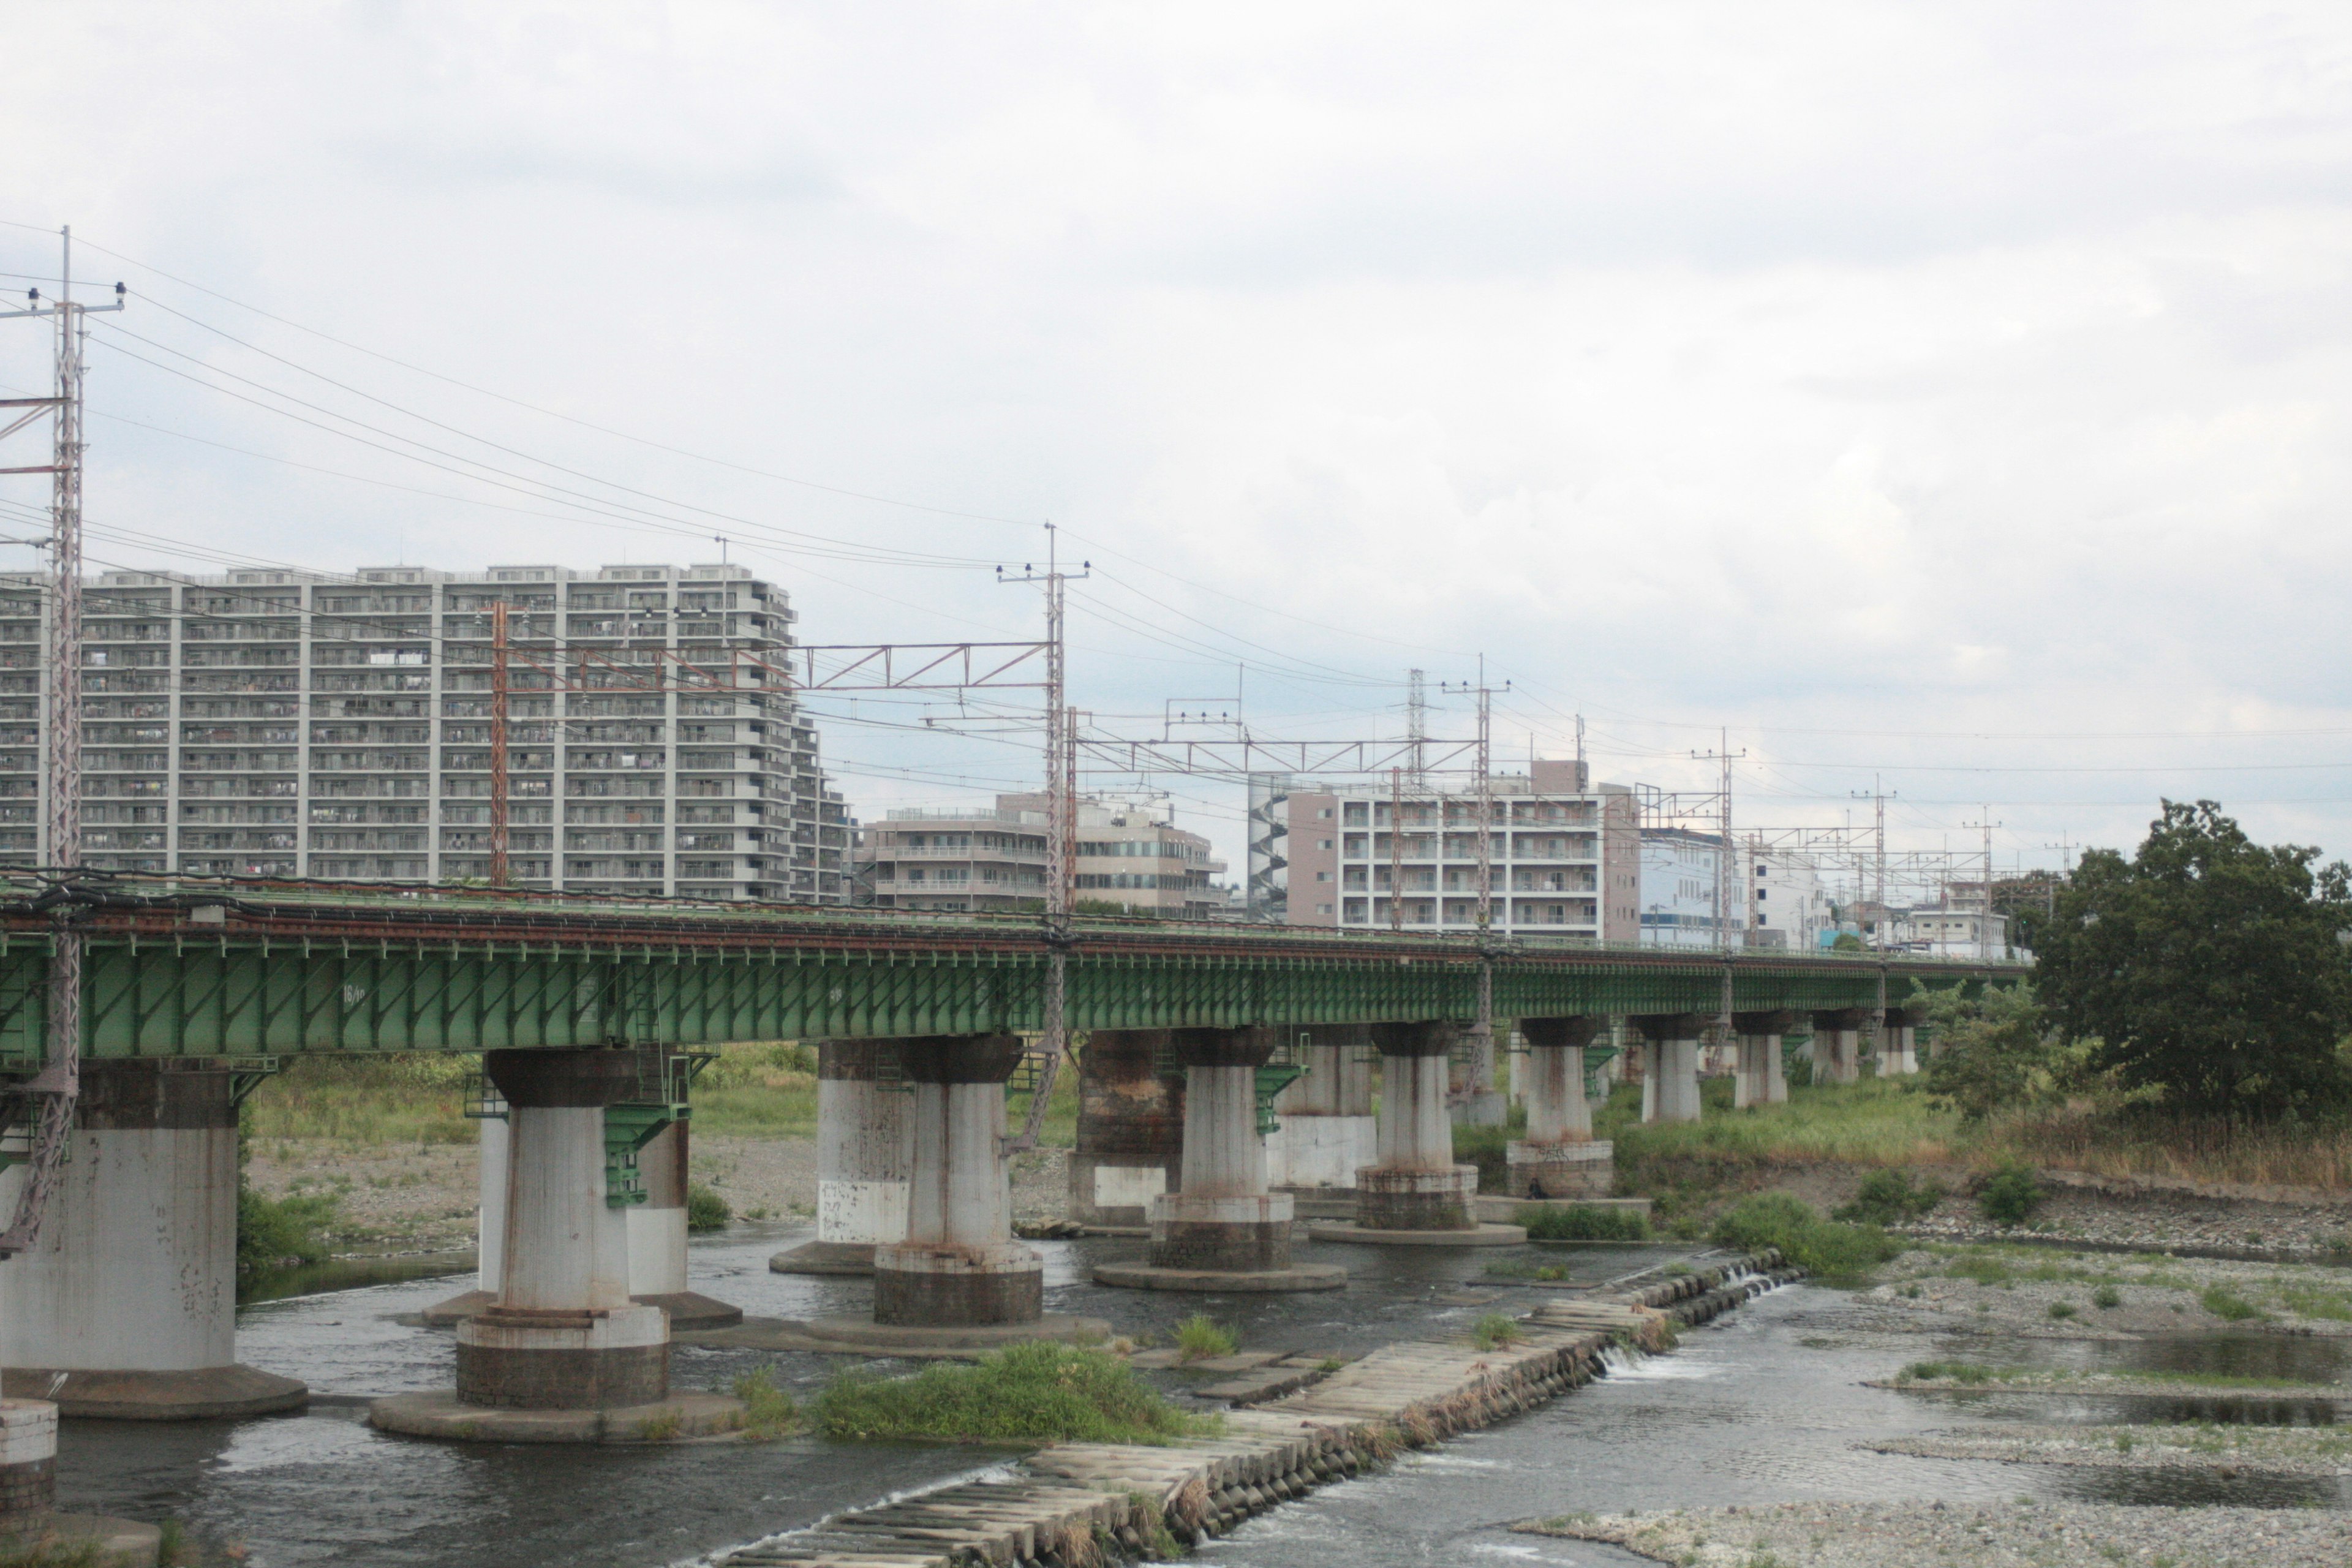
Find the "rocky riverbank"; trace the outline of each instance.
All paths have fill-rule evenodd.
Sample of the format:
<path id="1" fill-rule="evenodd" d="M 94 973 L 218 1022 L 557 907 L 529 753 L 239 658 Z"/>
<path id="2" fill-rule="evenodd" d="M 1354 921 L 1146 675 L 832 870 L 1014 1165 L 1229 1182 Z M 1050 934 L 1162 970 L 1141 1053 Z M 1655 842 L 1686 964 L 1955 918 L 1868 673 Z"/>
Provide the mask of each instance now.
<path id="1" fill-rule="evenodd" d="M 1516 1526 L 1521 1532 L 1608 1542 L 1682 1568 L 1885 1568 L 1893 1564 L 1938 1564 L 1959 1568 L 2108 1568 L 2125 1563 L 2180 1568 L 2339 1568 L 2352 1560 L 2352 1516 L 2332 1511 L 2224 1508 L 2174 1509 L 2022 1500 L 1996 1507 L 1962 1507 L 1936 1502 L 1864 1503 L 1808 1502 L 1541 1520 Z"/>

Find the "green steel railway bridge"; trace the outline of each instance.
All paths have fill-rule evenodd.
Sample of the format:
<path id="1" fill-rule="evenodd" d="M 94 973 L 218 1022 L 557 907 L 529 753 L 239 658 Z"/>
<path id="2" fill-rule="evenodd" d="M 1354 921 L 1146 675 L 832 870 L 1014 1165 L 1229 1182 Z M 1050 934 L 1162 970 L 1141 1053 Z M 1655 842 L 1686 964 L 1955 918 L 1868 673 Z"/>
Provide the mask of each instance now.
<path id="1" fill-rule="evenodd" d="M 1056 936 L 1037 918 L 584 900 L 509 893 L 108 879 L 59 888 L 21 880 L 0 887 L 0 1064 L 35 1068 L 43 1058 L 49 952 L 62 918 L 84 942 L 83 1052 L 89 1058 L 268 1056 L 318 1052 L 453 1051 L 1035 1032 L 1042 1027 L 1051 955 L 1062 952 L 1072 1032 L 1476 1019 L 1483 977 L 1497 1018 L 1898 1007 L 1935 988 L 1997 983 L 2022 973 L 2021 965 L 1915 956 L 1610 947 L 1580 942 L 1076 917 Z"/>
<path id="2" fill-rule="evenodd" d="M 1882 1072 L 1911 1069 L 1913 1029 L 1929 991 L 2013 983 L 2021 966 L 1891 955 L 1699 951 L 1136 920 L 1008 918 L 572 898 L 488 889 L 353 887 L 0 873 L 0 1091 L 16 1106 L 0 1196 L 17 1216 L 0 1244 L 0 1346 L 6 1392 L 88 1415 L 233 1416 L 292 1406 L 305 1388 L 235 1362 L 238 1097 L 289 1055 L 449 1051 L 481 1055 L 482 1288 L 458 1304 L 456 1389 L 381 1401 L 376 1425 L 425 1436 L 593 1439 L 624 1420 L 689 1434 L 729 1421 L 730 1400 L 669 1391 L 670 1328 L 741 1315 L 687 1288 L 686 1200 L 692 1069 L 726 1041 L 818 1040 L 818 1235 L 775 1268 L 872 1276 L 872 1313 L 798 1325 L 811 1342 L 871 1354 L 962 1351 L 1031 1336 L 1084 1337 L 1101 1325 L 1047 1312 L 1040 1254 L 1012 1237 L 1008 1159 L 1034 1137 L 1059 1055 L 1032 1040 L 1084 1034 L 1070 1213 L 1084 1222 L 1149 1228 L 1149 1261 L 1097 1269 L 1101 1284 L 1250 1291 L 1341 1288 L 1344 1266 L 1292 1260 L 1296 1192 L 1351 1204 L 1353 1218 L 1312 1235 L 1369 1245 L 1486 1245 L 1525 1238 L 1479 1213 L 1477 1168 L 1454 1163 L 1451 1128 L 1464 1062 L 1482 1061 L 1492 1097 L 1496 1019 L 1524 1039 L 1528 1135 L 1511 1145 L 1512 1193 L 1539 1199 L 1609 1193 L 1611 1146 L 1593 1138 L 1586 1095 L 1610 1044 L 1638 1054 L 1648 1120 L 1696 1119 L 1703 1038 L 1737 1043 L 1740 1104 L 1784 1098 L 1780 1033 L 1811 1033 L 1816 1078 L 1853 1076 L 1864 1033 L 1876 1031 Z M 1005 1107 L 1024 1059 L 1037 1063 L 1028 1128 L 1013 1136 Z M 51 1030 L 54 996 L 79 957 L 80 1028 Z"/>

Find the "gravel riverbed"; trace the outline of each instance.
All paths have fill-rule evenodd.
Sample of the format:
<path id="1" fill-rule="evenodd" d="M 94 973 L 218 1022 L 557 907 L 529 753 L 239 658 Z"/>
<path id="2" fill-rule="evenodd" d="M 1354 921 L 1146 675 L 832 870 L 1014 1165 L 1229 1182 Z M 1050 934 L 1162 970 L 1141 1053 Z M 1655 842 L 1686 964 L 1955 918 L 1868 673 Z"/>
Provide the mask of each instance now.
<path id="1" fill-rule="evenodd" d="M 2201 1470 L 2230 1479 L 2247 1472 L 2325 1476 L 2352 1474 L 2352 1434 L 2326 1428 L 2196 1425 L 2084 1426 L 2017 1424 L 1997 1431 L 1979 1429 L 1885 1439 L 1857 1445 L 1876 1452 L 1934 1458 L 1988 1460 L 2000 1463 L 2082 1466 L 2105 1468 Z"/>
<path id="2" fill-rule="evenodd" d="M 2150 1568 L 2342 1568 L 2352 1560 L 2352 1518 L 2336 1511 L 2229 1508 L 2169 1508 L 2042 1501 L 1995 1507 L 1946 1505 L 1940 1502 L 1806 1502 L 1555 1519 L 1517 1525 L 1519 1531 L 1613 1543 L 1647 1557 L 1689 1568 L 1886 1568 L 1897 1564 L 1949 1564 L 1956 1568 L 2109 1568 L 2117 1563 L 2147 1564 Z"/>

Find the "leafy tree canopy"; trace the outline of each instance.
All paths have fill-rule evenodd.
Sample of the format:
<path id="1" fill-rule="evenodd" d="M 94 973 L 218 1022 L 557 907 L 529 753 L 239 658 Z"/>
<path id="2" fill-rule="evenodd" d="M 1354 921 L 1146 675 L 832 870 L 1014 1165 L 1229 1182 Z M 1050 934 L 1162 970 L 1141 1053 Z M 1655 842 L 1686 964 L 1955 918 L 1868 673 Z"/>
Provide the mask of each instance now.
<path id="1" fill-rule="evenodd" d="M 2134 859 L 2110 850 L 2087 851 L 2038 940 L 2037 990 L 2053 1021 L 2074 1039 L 2095 1038 L 2091 1065 L 2113 1072 L 2126 1088 L 2159 1089 L 2166 1102 L 2181 1110 L 2266 1118 L 2342 1104 L 2352 1087 L 2341 1047 L 2352 1017 L 2352 871 L 2340 862 L 2315 868 L 2315 848 L 2256 846 L 2214 802 L 2167 803 Z"/>

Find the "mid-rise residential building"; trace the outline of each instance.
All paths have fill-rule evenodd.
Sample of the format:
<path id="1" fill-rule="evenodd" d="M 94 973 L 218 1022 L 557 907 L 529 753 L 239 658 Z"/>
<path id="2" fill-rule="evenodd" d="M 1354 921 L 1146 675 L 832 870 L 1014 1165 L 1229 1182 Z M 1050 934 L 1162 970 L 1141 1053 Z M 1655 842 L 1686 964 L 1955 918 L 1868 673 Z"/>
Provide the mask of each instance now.
<path id="1" fill-rule="evenodd" d="M 856 853 L 857 882 L 877 907 L 919 910 L 1013 912 L 1042 909 L 1046 889 L 1048 813 L 1043 793 L 999 795 L 993 806 L 897 808 L 861 830 Z M 1204 837 L 1174 826 L 1164 803 L 1116 803 L 1082 799 L 1076 805 L 1074 895 L 1080 909 L 1115 906 L 1127 912 L 1166 918 L 1213 919 L 1224 915 L 1228 893 L 1213 879 L 1226 868 Z"/>
<path id="2" fill-rule="evenodd" d="M 1399 793 L 1384 782 L 1326 784 L 1278 775 L 1255 775 L 1251 782 L 1250 919 L 1297 925 L 1465 932 L 1478 929 L 1478 801 L 1468 788 L 1433 789 L 1424 784 Z M 1536 760 L 1527 774 L 1498 774 L 1490 783 L 1488 914 L 1492 931 L 1633 942 L 1638 934 L 1639 834 L 1634 795 L 1625 786 L 1590 784 L 1580 763 Z"/>
<path id="3" fill-rule="evenodd" d="M 1717 920 L 1721 886 L 1721 836 L 1679 827 L 1654 827 L 1642 831 L 1641 939 L 1651 945 L 1713 948 L 1726 944 L 1736 946 L 1805 950 L 1819 945 L 1822 932 L 1834 929 L 1832 904 L 1813 862 L 1807 857 L 1754 845 L 1742 846 L 1733 857 L 1729 892 L 1735 903 L 1727 925 Z"/>
<path id="4" fill-rule="evenodd" d="M 509 611 L 509 874 L 514 886 L 581 892 L 842 903 L 852 823 L 820 767 L 817 733 L 782 683 L 794 616 L 784 592 L 736 565 L 611 566 L 591 573 L 536 564 L 458 574 L 408 566 L 363 569 L 346 578 L 256 569 L 199 578 L 110 571 L 85 587 L 83 861 L 97 869 L 448 884 L 489 877 L 491 605 Z M 20 861 L 52 858 L 39 838 L 45 579 L 0 576 L 0 855 Z"/>

